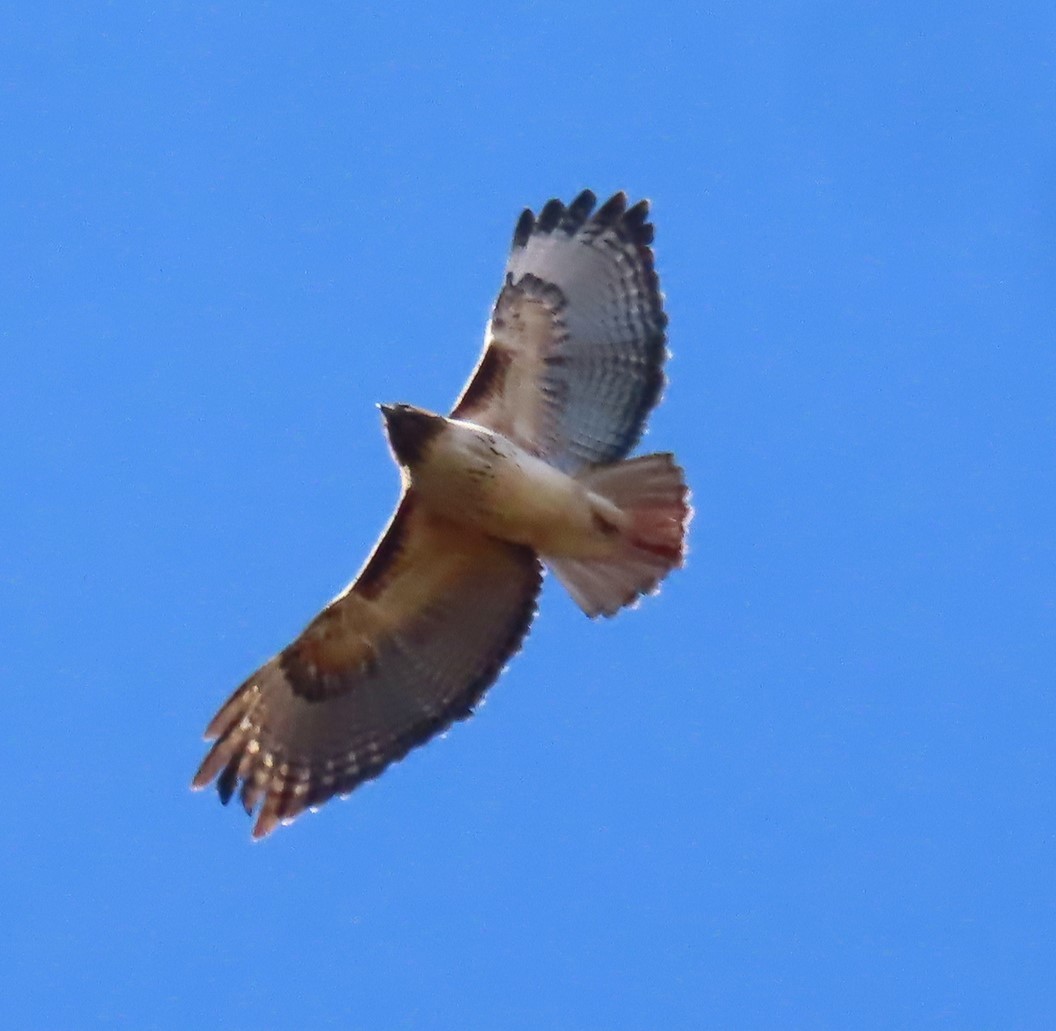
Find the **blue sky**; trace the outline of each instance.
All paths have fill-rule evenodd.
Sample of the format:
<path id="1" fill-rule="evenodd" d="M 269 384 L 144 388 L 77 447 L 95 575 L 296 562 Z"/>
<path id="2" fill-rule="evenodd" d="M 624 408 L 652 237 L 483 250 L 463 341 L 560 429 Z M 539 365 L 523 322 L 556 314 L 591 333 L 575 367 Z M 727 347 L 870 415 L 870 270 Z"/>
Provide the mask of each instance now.
<path id="1" fill-rule="evenodd" d="M 9 782 L 0 864 L 6 945 L 0 987 L 13 1026 L 29 1028 L 1044 1028 L 1056 1008 L 1056 647 L 1054 243 L 1056 13 L 1050 4 L 782 3 L 631 5 L 513 3 L 488 7 L 407 3 L 366 11 L 352 5 L 37 4 L 7 11 L 0 40 L 0 475 L 1 741 Z M 374 403 L 450 404 L 473 364 L 519 209 L 587 188 L 652 197 L 674 360 L 645 446 L 678 451 L 696 494 L 691 561 L 655 599 L 609 623 L 589 624 L 551 581 L 532 637 L 477 716 L 344 800 L 253 846 L 247 818 L 187 789 L 213 709 L 250 670 L 289 640 L 358 567 L 398 494 Z"/>

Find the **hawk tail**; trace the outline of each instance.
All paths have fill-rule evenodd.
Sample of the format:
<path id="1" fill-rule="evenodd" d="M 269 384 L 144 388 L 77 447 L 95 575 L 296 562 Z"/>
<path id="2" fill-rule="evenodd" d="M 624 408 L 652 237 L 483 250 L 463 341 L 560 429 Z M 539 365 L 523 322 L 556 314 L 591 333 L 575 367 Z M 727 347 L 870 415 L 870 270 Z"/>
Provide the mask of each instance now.
<path id="1" fill-rule="evenodd" d="M 583 611 L 592 618 L 598 615 L 611 616 L 644 594 L 653 593 L 670 571 L 681 566 L 685 555 L 686 527 L 691 514 L 683 471 L 670 453 L 655 453 L 607 465 L 596 466 L 580 474 L 578 478 L 588 489 L 612 502 L 628 517 L 628 525 L 617 533 L 615 526 L 610 530 L 615 536 L 613 550 L 603 558 L 578 559 L 546 557 L 547 562 Z"/>

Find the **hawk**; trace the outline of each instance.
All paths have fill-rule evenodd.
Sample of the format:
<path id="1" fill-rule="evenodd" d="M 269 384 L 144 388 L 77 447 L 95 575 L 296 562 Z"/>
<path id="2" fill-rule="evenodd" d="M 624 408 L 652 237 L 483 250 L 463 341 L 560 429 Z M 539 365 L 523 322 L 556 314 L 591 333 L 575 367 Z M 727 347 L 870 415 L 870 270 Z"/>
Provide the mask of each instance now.
<path id="1" fill-rule="evenodd" d="M 690 508 L 682 471 L 668 452 L 624 459 L 638 441 L 664 384 L 666 318 L 651 249 L 653 233 L 646 200 L 630 206 L 622 191 L 595 210 L 596 197 L 586 190 L 566 206 L 556 199 L 521 215 L 478 365 L 448 417 L 405 404 L 380 405 L 392 453 L 401 470 L 402 494 L 390 523 L 356 579 L 315 618 L 298 638 L 246 680 L 213 717 L 204 736 L 215 741 L 192 781 L 197 790 L 215 779 L 224 804 L 237 792 L 248 815 L 258 809 L 253 835 L 258 838 L 332 797 L 346 794 L 458 720 L 466 719 L 524 639 L 534 616 L 545 564 L 589 617 L 610 616 L 658 586 L 669 571 L 682 564 Z"/>

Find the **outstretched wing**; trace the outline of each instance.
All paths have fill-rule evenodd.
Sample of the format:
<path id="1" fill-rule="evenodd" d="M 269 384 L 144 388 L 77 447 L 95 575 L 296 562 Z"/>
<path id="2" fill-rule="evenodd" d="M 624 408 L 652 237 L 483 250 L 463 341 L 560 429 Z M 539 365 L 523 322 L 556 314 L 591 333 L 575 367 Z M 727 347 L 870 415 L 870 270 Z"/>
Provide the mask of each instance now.
<path id="1" fill-rule="evenodd" d="M 504 283 L 487 329 L 483 354 L 452 415 L 496 430 L 560 468 L 572 472 L 587 465 L 615 461 L 633 449 L 662 390 L 666 319 L 651 250 L 653 231 L 644 199 L 628 209 L 626 195 L 619 192 L 592 214 L 596 197 L 586 190 L 568 206 L 551 199 L 537 217 L 526 209 L 516 227 Z"/>
<path id="2" fill-rule="evenodd" d="M 298 639 L 249 678 L 216 714 L 205 735 L 216 740 L 195 776 L 193 786 L 200 789 L 217 776 L 220 798 L 226 805 L 241 781 L 240 798 L 248 814 L 262 801 L 253 834 L 260 838 L 306 808 L 348 792 L 457 720 L 465 718 L 520 645 L 534 615 L 542 572 L 532 552 L 464 529 L 431 514 L 407 492 L 374 552 L 355 581 L 314 619 Z"/>

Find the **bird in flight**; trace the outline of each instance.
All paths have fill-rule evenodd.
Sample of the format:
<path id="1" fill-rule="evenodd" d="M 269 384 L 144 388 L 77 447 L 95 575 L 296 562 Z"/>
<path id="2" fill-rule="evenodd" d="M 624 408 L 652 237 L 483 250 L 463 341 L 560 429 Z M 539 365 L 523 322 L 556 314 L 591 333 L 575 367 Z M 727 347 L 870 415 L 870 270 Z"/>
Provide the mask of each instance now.
<path id="1" fill-rule="evenodd" d="M 669 452 L 627 458 L 663 388 L 666 320 L 651 248 L 653 233 L 646 200 L 630 206 L 621 192 L 595 210 L 596 197 L 586 190 L 567 205 L 555 200 L 521 214 L 478 366 L 447 417 L 406 404 L 380 405 L 392 453 L 401 470 L 402 494 L 388 526 L 355 580 L 315 617 L 299 637 L 247 679 L 213 717 L 204 735 L 214 742 L 192 781 L 197 790 L 215 779 L 224 805 L 237 791 L 247 814 L 257 811 L 254 838 L 337 795 L 346 795 L 412 749 L 468 716 L 521 644 L 534 616 L 545 564 L 589 617 L 610 616 L 656 588 L 669 571 L 682 564 L 690 508 L 683 473 Z"/>

